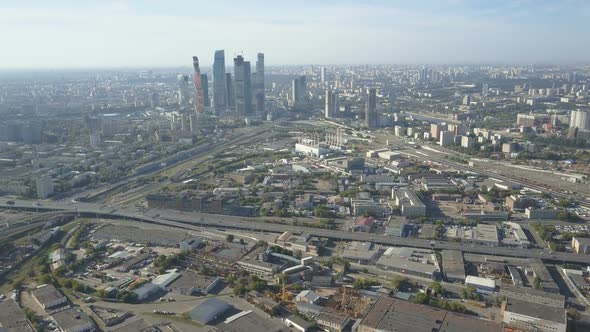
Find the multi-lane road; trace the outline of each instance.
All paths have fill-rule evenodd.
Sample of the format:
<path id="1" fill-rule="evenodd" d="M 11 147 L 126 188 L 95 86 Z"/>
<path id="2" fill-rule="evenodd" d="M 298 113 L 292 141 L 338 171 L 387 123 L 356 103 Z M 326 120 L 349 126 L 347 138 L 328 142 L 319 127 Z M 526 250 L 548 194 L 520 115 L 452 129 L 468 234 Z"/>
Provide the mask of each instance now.
<path id="1" fill-rule="evenodd" d="M 197 230 L 204 228 L 231 229 L 264 232 L 281 233 L 287 231 L 295 233 L 307 232 L 314 236 L 330 238 L 337 240 L 352 241 L 368 241 L 383 245 L 442 249 L 443 250 L 458 250 L 471 253 L 527 258 L 539 258 L 546 261 L 590 264 L 590 255 L 578 255 L 570 253 L 547 252 L 541 249 L 526 249 L 490 246 L 442 241 L 433 241 L 409 238 L 400 238 L 369 233 L 329 230 L 272 223 L 266 223 L 254 218 L 207 214 L 192 212 L 183 212 L 171 210 L 153 210 L 143 211 L 131 208 L 121 208 L 90 203 L 44 202 L 18 200 L 9 205 L 5 200 L 0 202 L 0 208 L 7 208 L 33 210 L 49 210 L 75 213 L 83 216 L 128 219 L 177 227 L 186 229 Z"/>

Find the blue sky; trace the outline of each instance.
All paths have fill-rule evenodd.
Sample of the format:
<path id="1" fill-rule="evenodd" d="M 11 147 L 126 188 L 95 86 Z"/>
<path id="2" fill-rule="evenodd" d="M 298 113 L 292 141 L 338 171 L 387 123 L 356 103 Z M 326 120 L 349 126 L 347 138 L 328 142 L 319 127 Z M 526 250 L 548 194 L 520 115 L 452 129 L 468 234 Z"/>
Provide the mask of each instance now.
<path id="1" fill-rule="evenodd" d="M 572 63 L 587 62 L 590 57 L 590 1 L 580 0 L 487 0 L 419 0 L 413 1 L 377 0 L 373 1 L 331 0 L 260 0 L 240 1 L 218 0 L 105 0 L 98 1 L 74 0 L 0 0 L 0 68 L 158 67 L 163 66 L 191 66 L 191 55 L 198 55 L 205 66 L 212 64 L 214 49 L 225 49 L 227 58 L 242 52 L 252 60 L 259 51 L 265 52 L 267 64 L 370 64 L 509 63 Z"/>

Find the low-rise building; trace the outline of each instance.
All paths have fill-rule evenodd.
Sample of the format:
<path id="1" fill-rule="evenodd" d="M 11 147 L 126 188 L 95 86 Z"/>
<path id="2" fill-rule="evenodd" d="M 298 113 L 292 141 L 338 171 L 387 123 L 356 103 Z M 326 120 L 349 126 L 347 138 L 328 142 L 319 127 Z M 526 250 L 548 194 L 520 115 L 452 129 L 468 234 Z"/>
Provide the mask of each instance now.
<path id="1" fill-rule="evenodd" d="M 393 189 L 392 192 L 392 197 L 395 201 L 395 205 L 399 207 L 402 215 L 408 217 L 420 217 L 426 215 L 426 206 L 414 192 L 406 189 L 401 190 L 397 190 Z"/>
<path id="2" fill-rule="evenodd" d="M 522 228 L 518 223 L 510 222 L 505 222 L 502 224 L 504 232 L 504 237 L 502 240 L 502 245 L 507 246 L 523 248 L 527 248 L 530 246 L 530 242 L 528 238 Z"/>
<path id="3" fill-rule="evenodd" d="M 524 282 L 519 270 L 516 266 L 512 265 L 509 265 L 507 266 L 513 285 L 519 287 L 523 286 Z"/>
<path id="4" fill-rule="evenodd" d="M 490 224 L 478 224 L 476 228 L 477 232 L 477 241 L 484 244 L 491 245 L 498 245 L 499 241 L 497 229 L 496 225 Z"/>
<path id="5" fill-rule="evenodd" d="M 375 222 L 374 217 L 370 216 L 358 216 L 355 220 L 352 227 L 352 231 L 357 232 L 370 232 Z"/>
<path id="6" fill-rule="evenodd" d="M 96 326 L 91 318 L 83 311 L 79 308 L 70 308 L 65 310 L 54 313 L 51 317 L 56 323 L 59 327 L 61 332 L 83 332 L 94 331 L 96 328 Z"/>
<path id="7" fill-rule="evenodd" d="M 478 292 L 485 293 L 494 293 L 496 290 L 496 283 L 495 279 L 491 279 L 473 276 L 467 276 L 465 280 L 465 285 L 475 287 Z"/>
<path id="8" fill-rule="evenodd" d="M 291 315 L 291 316 L 285 318 L 284 321 L 287 326 L 301 332 L 306 332 L 311 330 L 313 326 L 313 324 L 295 315 Z"/>
<path id="9" fill-rule="evenodd" d="M 314 318 L 320 315 L 325 309 L 326 308 L 318 305 L 317 305 L 304 302 L 297 302 L 296 304 L 296 308 L 297 312 L 305 316 L 310 318 Z"/>
<path id="10" fill-rule="evenodd" d="M 68 299 L 51 284 L 46 284 L 39 286 L 32 291 L 32 294 L 34 298 L 41 307 L 47 311 L 53 308 L 62 306 L 68 304 Z"/>
<path id="11" fill-rule="evenodd" d="M 371 308 L 358 325 L 357 332 L 364 332 L 400 331 L 426 332 L 431 332 L 435 331 L 442 332 L 470 331 L 487 332 L 501 332 L 502 328 L 500 324 L 491 321 L 483 320 L 464 315 L 455 314 L 444 310 L 425 305 L 421 305 L 406 301 L 387 297 L 380 297 L 377 301 Z"/>
<path id="12" fill-rule="evenodd" d="M 339 332 L 344 330 L 344 329 L 350 321 L 350 316 L 346 313 L 334 310 L 334 309 L 327 308 L 319 314 L 316 320 L 317 324 L 324 329 L 331 332 Z"/>
<path id="13" fill-rule="evenodd" d="M 315 292 L 311 290 L 303 290 L 296 296 L 295 301 L 298 302 L 304 302 L 312 304 L 318 304 L 321 300 L 322 299 L 320 295 Z"/>
<path id="14" fill-rule="evenodd" d="M 442 250 L 442 256 L 443 272 L 445 280 L 452 282 L 464 282 L 465 278 L 465 268 L 463 256 L 463 252 L 456 250 Z"/>
<path id="15" fill-rule="evenodd" d="M 384 253 L 376 262 L 376 266 L 384 270 L 388 270 L 425 278 L 434 279 L 438 279 L 440 275 L 440 268 L 434 252 L 432 250 L 424 249 L 401 247 L 389 247 Z"/>
<path id="16" fill-rule="evenodd" d="M 182 272 L 179 278 L 178 278 L 169 285 L 165 287 L 169 291 L 180 294 L 186 295 L 205 294 L 203 295 L 209 294 L 215 290 L 219 286 L 223 283 L 223 278 L 216 276 L 205 276 L 189 270 Z"/>
<path id="17" fill-rule="evenodd" d="M 384 202 L 377 202 L 370 198 L 368 199 L 352 199 L 351 202 L 352 212 L 354 216 L 369 214 L 378 217 L 388 217 L 391 213 L 391 207 L 388 203 Z"/>
<path id="18" fill-rule="evenodd" d="M 371 243 L 367 242 L 363 242 L 353 241 L 344 250 L 341 256 L 343 258 L 361 264 L 368 264 L 375 261 L 377 259 L 379 252 Z"/>
<path id="19" fill-rule="evenodd" d="M 565 309 L 553 306 L 550 306 L 509 297 L 502 305 L 501 311 L 502 315 L 502 322 L 509 327 L 526 331 L 551 332 L 567 332 L 567 317 Z"/>
<path id="20" fill-rule="evenodd" d="M 30 323 L 22 309 L 18 305 L 14 300 L 10 299 L 4 301 L 0 301 L 0 331 L 7 332 L 32 332 L 34 331 Z"/>
<path id="21" fill-rule="evenodd" d="M 554 293 L 558 294 L 560 291 L 559 287 L 556 283 L 548 270 L 546 266 L 541 259 L 532 258 L 528 260 L 528 265 L 525 269 L 526 274 L 534 278 L 538 278 L 539 282 L 539 288 L 546 292 Z"/>

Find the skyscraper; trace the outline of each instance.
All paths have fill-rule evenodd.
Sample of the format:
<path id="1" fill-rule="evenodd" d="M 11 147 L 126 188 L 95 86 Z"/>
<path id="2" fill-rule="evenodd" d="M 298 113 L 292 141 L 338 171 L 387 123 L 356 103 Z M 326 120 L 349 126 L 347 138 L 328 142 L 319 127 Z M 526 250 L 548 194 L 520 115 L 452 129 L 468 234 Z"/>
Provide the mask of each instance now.
<path id="1" fill-rule="evenodd" d="M 339 107 L 338 102 L 338 92 L 330 90 L 331 89 L 326 89 L 325 104 L 325 117 L 328 118 L 332 118 L 337 117 L 337 112 Z"/>
<path id="2" fill-rule="evenodd" d="M 205 74 L 201 74 L 201 80 L 204 97 L 204 106 L 206 107 L 210 107 L 211 105 L 209 96 L 208 79 L 207 75 Z"/>
<path id="3" fill-rule="evenodd" d="M 571 111 L 570 122 L 570 128 L 577 128 L 580 130 L 590 130 L 590 112 L 586 111 L 578 110 L 573 110 Z"/>
<path id="4" fill-rule="evenodd" d="M 235 98 L 236 116 L 246 116 L 251 114 L 252 104 L 251 80 L 250 61 L 244 61 L 244 58 L 239 54 L 234 60 L 234 90 Z"/>
<path id="5" fill-rule="evenodd" d="M 292 84 L 292 99 L 293 103 L 299 103 L 305 100 L 307 93 L 306 77 L 304 76 L 300 76 L 293 79 Z"/>
<path id="6" fill-rule="evenodd" d="M 374 128 L 378 126 L 378 115 L 376 109 L 376 104 L 377 100 L 376 93 L 376 88 L 368 88 L 368 94 L 366 108 L 365 120 L 367 128 Z"/>
<path id="7" fill-rule="evenodd" d="M 226 73 L 225 76 L 225 82 L 226 102 L 226 106 L 229 108 L 233 108 L 235 105 L 234 87 L 232 78 L 231 73 Z"/>
<path id="8" fill-rule="evenodd" d="M 188 96 L 190 95 L 189 91 L 189 76 L 185 75 L 179 75 L 177 76 L 178 88 L 179 88 L 178 93 L 178 101 L 179 105 L 186 105 L 189 101 L 190 97 Z"/>
<path id="9" fill-rule="evenodd" d="M 230 103 L 228 103 L 226 74 L 225 71 L 225 57 L 224 50 L 216 50 L 214 55 L 213 74 L 213 101 L 214 107 L 216 112 L 220 112 L 230 105 Z"/>
<path id="10" fill-rule="evenodd" d="M 327 80 L 326 72 L 326 68 L 325 67 L 321 67 L 320 72 L 320 80 L 322 84 L 325 84 Z"/>
<path id="11" fill-rule="evenodd" d="M 256 72 L 252 83 L 253 85 L 253 92 L 254 100 L 256 107 L 256 112 L 263 112 L 265 107 L 265 91 L 264 68 L 264 53 L 258 53 L 257 55 L 256 68 Z"/>
<path id="12" fill-rule="evenodd" d="M 193 56 L 193 66 L 195 71 L 193 79 L 196 93 L 194 102 L 195 108 L 196 113 L 204 113 L 205 109 L 204 108 L 204 97 L 202 83 L 201 78 L 201 74 L 199 66 L 199 61 L 197 56 Z"/>

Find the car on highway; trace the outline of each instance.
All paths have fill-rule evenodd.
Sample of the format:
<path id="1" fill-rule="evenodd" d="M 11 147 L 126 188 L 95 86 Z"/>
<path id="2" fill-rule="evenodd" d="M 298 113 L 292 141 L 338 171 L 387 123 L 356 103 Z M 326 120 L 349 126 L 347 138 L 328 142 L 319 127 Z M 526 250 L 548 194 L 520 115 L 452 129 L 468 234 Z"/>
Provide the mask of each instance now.
<path id="1" fill-rule="evenodd" d="M 11 200 L 9 200 L 5 202 L 7 203 L 5 204 L 11 205 L 15 205 L 15 201 Z"/>

